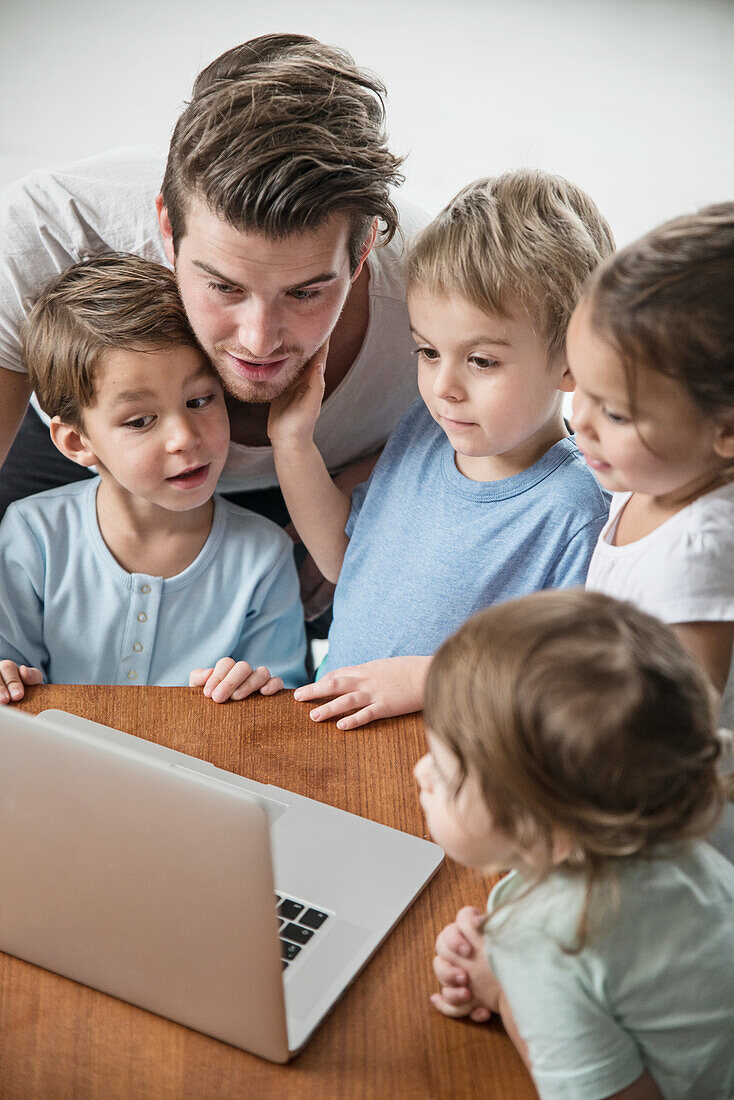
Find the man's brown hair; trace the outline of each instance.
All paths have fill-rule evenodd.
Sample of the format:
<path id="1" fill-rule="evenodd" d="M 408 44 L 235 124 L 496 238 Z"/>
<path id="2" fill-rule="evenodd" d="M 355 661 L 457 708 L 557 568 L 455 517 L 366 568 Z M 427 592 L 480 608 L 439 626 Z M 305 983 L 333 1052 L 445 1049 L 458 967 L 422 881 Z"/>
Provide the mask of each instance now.
<path id="1" fill-rule="evenodd" d="M 335 212 L 345 213 L 350 223 L 349 247 L 351 270 L 355 271 L 374 218 L 381 219 L 384 241 L 390 240 L 398 228 L 398 214 L 390 196 L 390 186 L 399 184 L 401 159 L 388 151 L 385 125 L 385 87 L 377 77 L 357 67 L 350 54 L 304 35 L 264 35 L 227 51 L 203 70 L 194 85 L 192 98 L 177 123 L 171 141 L 162 192 L 172 231 L 174 251 L 186 233 L 187 200 L 193 195 L 237 230 L 259 232 L 275 239 L 315 229 Z"/>
<path id="2" fill-rule="evenodd" d="M 523 169 L 477 180 L 463 189 L 413 241 L 407 260 L 407 284 L 443 296 L 458 295 L 482 311 L 506 317 L 517 304 L 542 326 L 551 360 L 564 353 L 566 328 L 588 276 L 614 249 L 614 240 L 608 224 L 587 194 L 564 178 L 535 169 Z"/>
<path id="3" fill-rule="evenodd" d="M 170 346 L 198 346 L 181 303 L 174 275 L 165 267 L 134 255 L 111 253 L 78 262 L 48 285 L 35 304 L 21 330 L 22 359 L 41 407 L 48 415 L 76 427 L 81 425 L 82 410 L 93 403 L 95 374 L 107 350 L 118 348 L 147 351 Z"/>

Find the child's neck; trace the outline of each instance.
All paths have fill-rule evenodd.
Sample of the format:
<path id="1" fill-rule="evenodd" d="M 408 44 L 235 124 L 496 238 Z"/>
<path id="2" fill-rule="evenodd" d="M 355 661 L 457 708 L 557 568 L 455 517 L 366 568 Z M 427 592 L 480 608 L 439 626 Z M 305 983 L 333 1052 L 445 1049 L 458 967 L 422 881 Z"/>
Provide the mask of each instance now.
<path id="1" fill-rule="evenodd" d="M 103 477 L 97 492 L 96 505 L 97 519 L 101 535 L 110 552 L 121 567 L 128 572 L 166 578 L 178 575 L 194 561 L 204 546 L 211 530 L 215 502 L 211 498 L 200 506 L 184 512 L 172 511 L 135 497 Z"/>
<path id="2" fill-rule="evenodd" d="M 490 482 L 504 480 L 531 468 L 554 444 L 569 436 L 561 410 L 542 426 L 542 428 L 509 452 L 484 456 L 468 456 L 455 451 L 455 464 L 460 473 L 471 480 L 479 482 Z"/>

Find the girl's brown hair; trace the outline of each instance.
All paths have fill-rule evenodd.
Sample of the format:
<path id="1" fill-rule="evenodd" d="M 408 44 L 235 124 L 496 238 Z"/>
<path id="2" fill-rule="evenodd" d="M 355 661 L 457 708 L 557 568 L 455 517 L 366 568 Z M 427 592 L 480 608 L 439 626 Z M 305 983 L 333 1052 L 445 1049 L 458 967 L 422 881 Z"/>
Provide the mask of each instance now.
<path id="1" fill-rule="evenodd" d="M 635 376 L 639 365 L 647 366 L 681 383 L 704 414 L 712 416 L 734 408 L 734 201 L 707 207 L 696 214 L 679 217 L 663 224 L 613 256 L 592 274 L 584 293 L 594 330 L 619 354 L 625 368 L 632 410 L 635 406 Z"/>
<path id="2" fill-rule="evenodd" d="M 470 774 L 478 782 L 495 825 L 511 837 L 521 852 L 533 852 L 540 879 L 553 868 L 554 840 L 561 834 L 569 845 L 568 865 L 582 869 L 587 877 L 587 899 L 577 930 L 580 947 L 586 939 L 590 892 L 604 864 L 611 859 L 653 854 L 661 845 L 707 835 L 721 812 L 726 793 L 715 764 L 721 750 L 714 723 L 714 700 L 704 676 L 669 628 L 631 605 L 598 593 L 570 590 L 539 593 L 479 612 L 439 649 L 430 668 L 426 690 L 425 715 L 428 727 L 453 752 L 459 763 L 458 788 Z"/>

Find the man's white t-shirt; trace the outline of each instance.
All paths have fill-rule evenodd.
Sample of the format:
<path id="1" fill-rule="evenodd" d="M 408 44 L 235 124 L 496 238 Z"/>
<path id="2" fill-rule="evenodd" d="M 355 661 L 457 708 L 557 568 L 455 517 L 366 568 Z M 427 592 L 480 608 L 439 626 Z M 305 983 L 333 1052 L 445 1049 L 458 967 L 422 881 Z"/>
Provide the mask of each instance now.
<path id="1" fill-rule="evenodd" d="M 0 367 L 22 372 L 19 344 L 19 327 L 46 284 L 78 260 L 107 251 L 130 252 L 168 266 L 153 204 L 164 175 L 165 157 L 158 149 L 130 146 L 61 167 L 37 171 L 7 188 L 0 196 Z M 378 450 L 418 393 L 402 270 L 403 239 L 398 233 L 391 243 L 374 249 L 369 257 L 369 323 L 363 345 L 347 375 L 324 403 L 315 431 L 315 440 L 331 471 Z M 228 460 L 217 488 L 227 493 L 277 485 L 271 449 L 231 443 Z M 404 240 L 408 239 L 428 221 L 420 210 L 400 201 L 398 206 Z"/>

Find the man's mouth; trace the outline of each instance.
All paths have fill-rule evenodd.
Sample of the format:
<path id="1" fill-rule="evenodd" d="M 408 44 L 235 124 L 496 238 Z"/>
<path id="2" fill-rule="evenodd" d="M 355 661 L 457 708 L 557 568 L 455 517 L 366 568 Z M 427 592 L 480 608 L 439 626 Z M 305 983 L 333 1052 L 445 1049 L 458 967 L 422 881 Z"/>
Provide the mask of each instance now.
<path id="1" fill-rule="evenodd" d="M 175 476 L 166 478 L 168 484 L 178 488 L 187 489 L 197 488 L 205 482 L 208 476 L 210 468 L 210 464 L 205 464 L 190 468 Z"/>
<path id="2" fill-rule="evenodd" d="M 249 381 L 268 381 L 276 376 L 288 360 L 288 355 L 282 355 L 276 359 L 257 360 L 240 357 L 226 350 L 227 358 L 235 373 L 240 377 Z"/>

